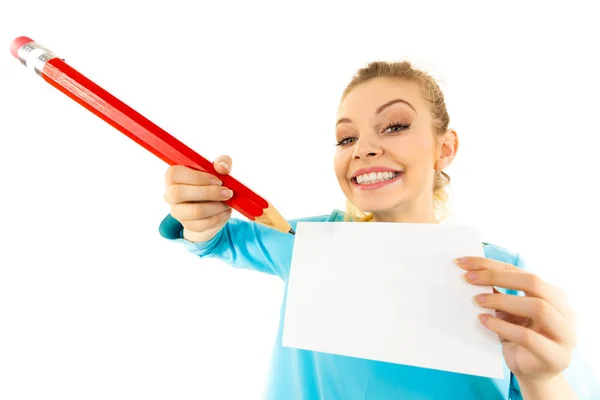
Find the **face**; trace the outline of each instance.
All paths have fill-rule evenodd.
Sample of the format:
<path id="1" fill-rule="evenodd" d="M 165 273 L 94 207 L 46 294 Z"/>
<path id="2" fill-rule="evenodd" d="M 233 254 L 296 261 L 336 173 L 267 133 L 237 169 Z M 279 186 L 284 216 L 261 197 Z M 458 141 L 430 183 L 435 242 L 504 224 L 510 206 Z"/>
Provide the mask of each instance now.
<path id="1" fill-rule="evenodd" d="M 339 108 L 336 129 L 336 141 L 338 145 L 334 160 L 335 172 L 341 188 L 348 199 L 360 210 L 393 219 L 393 215 L 410 212 L 433 213 L 433 181 L 435 168 L 443 169 L 452 161 L 456 148 L 455 132 L 449 131 L 444 137 L 433 133 L 432 117 L 425 99 L 421 96 L 419 86 L 411 82 L 396 79 L 376 78 L 355 87 L 342 101 Z"/>

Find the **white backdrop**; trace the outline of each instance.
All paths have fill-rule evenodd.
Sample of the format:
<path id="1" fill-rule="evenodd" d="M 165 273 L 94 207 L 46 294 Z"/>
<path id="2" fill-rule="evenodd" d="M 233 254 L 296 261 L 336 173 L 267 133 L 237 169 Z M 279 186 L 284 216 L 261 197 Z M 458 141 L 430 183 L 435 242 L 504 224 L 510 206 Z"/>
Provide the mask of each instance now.
<path id="1" fill-rule="evenodd" d="M 272 2 L 203 3 L 106 1 L 95 3 L 37 0 L 0 5 L 0 114 L 1 234 L 0 248 L 0 399 L 198 399 L 255 399 L 261 397 L 278 320 L 283 285 L 274 277 L 229 268 L 218 261 L 201 261 L 158 235 L 158 225 L 169 210 L 163 199 L 163 180 L 167 165 L 24 68 L 9 52 L 10 41 L 24 34 L 45 45 L 84 74 L 209 159 L 225 153 L 234 157 L 233 175 L 271 201 L 288 218 L 328 213 L 345 205 L 332 170 L 335 114 L 340 93 L 356 69 L 375 59 L 393 60 L 408 59 L 437 77 L 447 97 L 452 127 L 458 131 L 461 145 L 455 163 L 447 171 L 453 179 L 453 221 L 478 223 L 488 241 L 521 253 L 542 276 L 568 290 L 579 311 L 581 343 L 600 375 L 597 311 L 598 261 L 597 157 L 600 144 L 598 122 L 599 64 L 595 48 L 600 31 L 594 18 L 593 1 L 550 6 L 545 2 L 504 2 L 496 8 L 479 3 L 438 5 L 422 2 L 295 4 Z"/>

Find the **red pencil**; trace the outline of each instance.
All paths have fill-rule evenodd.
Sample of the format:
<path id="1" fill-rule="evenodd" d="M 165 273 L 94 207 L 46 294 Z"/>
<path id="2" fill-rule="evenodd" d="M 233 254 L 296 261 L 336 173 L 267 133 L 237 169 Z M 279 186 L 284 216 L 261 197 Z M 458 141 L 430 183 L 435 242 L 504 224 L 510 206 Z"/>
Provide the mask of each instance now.
<path id="1" fill-rule="evenodd" d="M 224 202 L 251 220 L 282 232 L 296 234 L 291 226 L 269 202 L 229 175 L 221 175 L 216 172 L 211 162 L 190 148 L 77 71 L 48 49 L 27 37 L 21 36 L 12 41 L 10 48 L 11 53 L 27 67 L 32 69 L 47 82 L 161 159 L 170 165 L 182 165 L 218 176 L 226 187 L 233 191 L 233 197 Z"/>

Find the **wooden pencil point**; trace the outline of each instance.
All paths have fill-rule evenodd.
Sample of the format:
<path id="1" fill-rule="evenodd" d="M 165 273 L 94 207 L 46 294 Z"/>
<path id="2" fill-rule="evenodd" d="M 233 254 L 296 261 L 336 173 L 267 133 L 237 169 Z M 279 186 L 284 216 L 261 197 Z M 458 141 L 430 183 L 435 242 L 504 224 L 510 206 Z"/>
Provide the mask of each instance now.
<path id="1" fill-rule="evenodd" d="M 284 219 L 274 206 L 271 204 L 269 202 L 267 208 L 263 209 L 263 213 L 261 216 L 254 218 L 255 222 L 262 224 L 283 233 L 291 233 L 293 230 L 291 226 L 288 221 Z"/>

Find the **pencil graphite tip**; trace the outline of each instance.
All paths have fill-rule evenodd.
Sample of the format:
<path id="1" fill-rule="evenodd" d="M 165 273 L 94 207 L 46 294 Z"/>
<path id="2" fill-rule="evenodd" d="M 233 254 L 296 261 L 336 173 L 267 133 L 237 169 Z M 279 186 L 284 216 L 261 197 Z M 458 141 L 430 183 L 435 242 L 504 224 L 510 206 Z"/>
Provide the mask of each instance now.
<path id="1" fill-rule="evenodd" d="M 290 228 L 289 233 L 293 235 L 295 235 L 296 232 L 295 232 L 293 228 Z"/>

